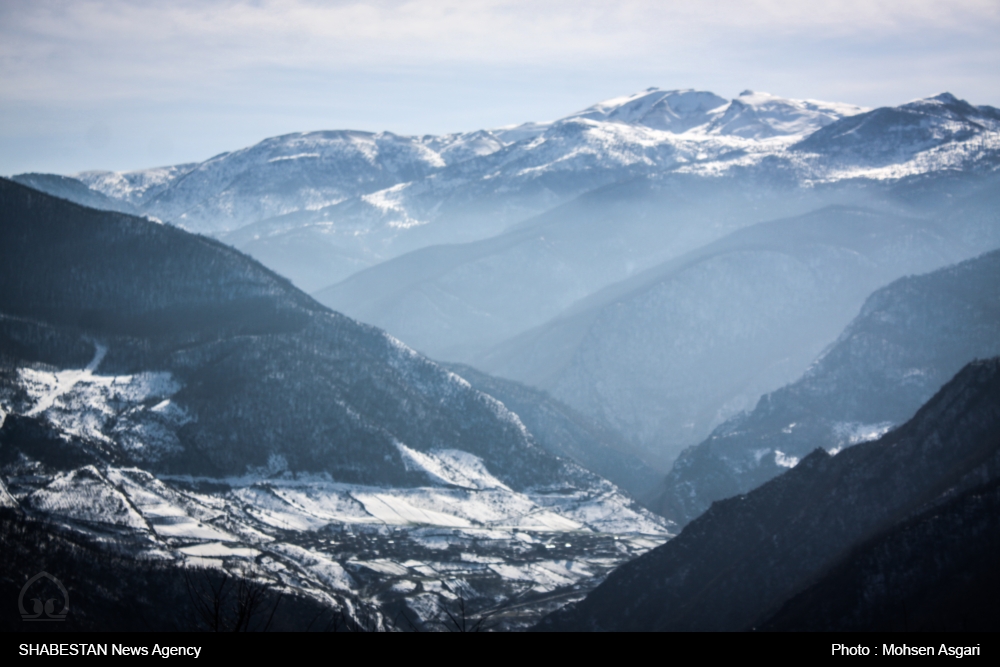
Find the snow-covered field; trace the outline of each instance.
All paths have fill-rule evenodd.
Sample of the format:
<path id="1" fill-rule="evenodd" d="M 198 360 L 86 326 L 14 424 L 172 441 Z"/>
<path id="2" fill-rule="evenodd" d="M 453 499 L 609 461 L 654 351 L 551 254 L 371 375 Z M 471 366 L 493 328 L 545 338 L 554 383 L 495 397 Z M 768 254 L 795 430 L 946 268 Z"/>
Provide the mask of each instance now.
<path id="1" fill-rule="evenodd" d="M 386 618 L 406 616 L 407 622 L 433 629 L 459 599 L 478 615 L 491 614 L 487 627 L 510 629 L 530 624 L 542 613 L 584 595 L 617 565 L 666 541 L 671 536 L 665 521 L 633 506 L 612 487 L 599 494 L 580 491 L 565 494 L 515 493 L 498 482 L 476 488 L 447 486 L 395 489 L 338 484 L 323 477 L 284 476 L 270 479 L 200 479 L 181 477 L 161 479 L 142 469 L 88 467 L 51 476 L 11 475 L 5 481 L 21 506 L 101 539 L 108 539 L 109 530 L 134 544 L 138 555 L 238 570 L 251 564 L 285 585 L 323 598 L 334 595 L 354 597 L 381 607 Z"/>
<path id="2" fill-rule="evenodd" d="M 424 472 L 428 484 L 414 489 L 340 484 L 325 474 L 294 474 L 278 463 L 243 476 L 217 479 L 156 475 L 140 467 L 95 463 L 58 471 L 24 456 L 0 471 L 0 505 L 14 505 L 141 557 L 240 570 L 251 567 L 286 586 L 341 605 L 346 598 L 374 605 L 398 627 L 442 628 L 453 605 L 461 604 L 471 613 L 490 616 L 488 627 L 508 629 L 530 625 L 544 613 L 588 592 L 614 567 L 670 538 L 670 524 L 634 504 L 611 483 L 595 478 L 583 485 L 517 491 L 498 479 L 478 456 L 454 448 L 420 452 L 396 443 L 410 470 Z M 42 420 L 57 428 L 65 440 L 98 443 L 135 461 L 154 461 L 177 445 L 176 429 L 192 418 L 170 399 L 182 386 L 166 372 L 121 376 L 101 375 L 98 370 L 107 348 L 95 343 L 95 358 L 84 369 L 19 368 L 20 399 L 0 396 L 4 420 L 10 412 Z"/>

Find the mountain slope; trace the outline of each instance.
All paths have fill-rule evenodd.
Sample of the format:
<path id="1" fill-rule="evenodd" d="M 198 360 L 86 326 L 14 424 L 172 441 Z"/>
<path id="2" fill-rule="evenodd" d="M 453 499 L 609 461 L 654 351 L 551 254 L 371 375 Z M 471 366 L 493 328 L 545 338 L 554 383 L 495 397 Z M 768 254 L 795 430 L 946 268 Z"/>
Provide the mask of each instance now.
<path id="1" fill-rule="evenodd" d="M 889 530 L 860 547 L 818 582 L 792 599 L 760 628 L 766 631 L 995 631 L 1000 627 L 1000 613 L 995 602 L 1000 591 L 1000 580 L 995 565 L 996 554 L 1000 548 L 1000 482 L 994 479 Z"/>
<path id="2" fill-rule="evenodd" d="M 653 507 L 682 526 L 703 512 L 716 500 L 747 492 L 779 474 L 818 446 L 832 452 L 874 438 L 906 420 L 969 360 L 1000 355 L 1000 251 L 993 252 L 925 275 L 900 279 L 872 294 L 848 327 L 798 381 L 762 397 L 753 411 L 733 418 L 716 428 L 708 439 L 682 453 L 667 476 L 662 496 Z"/>
<path id="3" fill-rule="evenodd" d="M 903 426 L 877 441 L 850 448 L 833 457 L 819 448 L 791 470 L 750 493 L 722 501 L 686 527 L 676 539 L 617 569 L 581 603 L 550 616 L 538 627 L 549 630 L 747 630 L 762 624 L 786 602 L 860 545 L 929 507 L 952 499 L 957 494 L 1000 477 L 1000 358 L 968 365 Z"/>
<path id="4" fill-rule="evenodd" d="M 546 324 L 516 336 L 469 363 L 485 371 L 542 388 L 578 410 L 594 416 L 648 449 L 661 452 L 667 464 L 685 447 L 703 440 L 723 419 L 752 406 L 759 396 L 797 378 L 828 343 L 840 333 L 872 290 L 900 276 L 944 266 L 1000 244 L 1000 226 L 969 216 L 948 216 L 951 186 L 947 183 L 928 184 L 939 208 L 920 217 L 849 207 L 830 207 L 802 216 L 752 225 L 591 295 Z M 994 181 L 986 179 L 977 186 L 986 191 Z"/>
<path id="5" fill-rule="evenodd" d="M 593 587 L 612 566 L 669 539 L 668 523 L 637 506 L 613 484 L 539 447 L 516 415 L 495 399 L 378 330 L 331 312 L 265 268 L 226 245 L 151 221 L 82 207 L 0 179 L 0 401 L 0 503 L 96 540 L 123 555 L 187 568 L 192 562 L 236 573 L 252 567 L 281 592 L 308 596 L 344 619 L 386 627 L 405 617 L 413 627 L 432 629 L 459 598 L 477 613 L 505 610 L 502 628 L 520 628 Z M 89 573 L 72 571 L 55 574 L 72 582 Z"/>
<path id="6" fill-rule="evenodd" d="M 26 186 L 81 205 L 101 210 L 119 211 L 125 213 L 136 214 L 137 210 L 130 202 L 109 196 L 91 188 L 78 179 L 51 174 L 27 173 L 12 176 L 11 180 Z"/>
<path id="7" fill-rule="evenodd" d="M 658 178 L 638 178 L 592 190 L 494 237 L 469 243 L 429 246 L 386 261 L 315 293 L 317 299 L 334 309 L 383 328 L 434 358 L 470 362 L 505 340 L 544 323 L 598 290 L 754 223 L 805 212 L 836 201 L 869 201 L 870 193 L 817 188 L 803 191 L 787 183 L 747 178 L 706 179 L 678 175 Z"/>
<path id="8" fill-rule="evenodd" d="M 423 475 L 409 472 L 403 444 L 422 450 L 447 446 L 500 457 L 489 464 L 506 466 L 518 484 L 544 483 L 560 466 L 532 444 L 522 424 L 498 402 L 471 389 L 467 383 L 422 358 L 383 333 L 326 310 L 280 278 L 221 243 L 141 219 L 84 209 L 4 180 L 0 186 L 2 292 L 0 303 L 6 337 L 16 339 L 29 361 L 53 363 L 41 347 L 48 327 L 66 328 L 94 340 L 97 352 L 87 369 L 71 385 L 65 371 L 37 370 L 31 397 L 22 397 L 22 409 L 41 413 L 72 401 L 94 402 L 100 395 L 122 401 L 100 378 L 126 375 L 155 397 L 176 405 L 175 442 L 157 451 L 135 450 L 134 461 L 179 472 L 241 474 L 278 456 L 293 470 L 326 471 L 344 480 L 412 483 Z M 107 417 L 89 422 L 93 436 L 107 438 L 123 424 Z M 136 421 L 155 406 L 145 405 L 133 414 Z"/>
<path id="9" fill-rule="evenodd" d="M 516 413 L 535 438 L 538 445 L 553 455 L 570 460 L 614 483 L 641 501 L 655 495 L 662 483 L 662 475 L 644 459 L 641 450 L 630 445 L 620 435 L 609 430 L 593 420 L 556 400 L 544 392 L 509 380 L 493 377 L 461 364 L 442 364 L 447 368 L 467 379 L 473 387 L 502 401 L 505 406 Z"/>

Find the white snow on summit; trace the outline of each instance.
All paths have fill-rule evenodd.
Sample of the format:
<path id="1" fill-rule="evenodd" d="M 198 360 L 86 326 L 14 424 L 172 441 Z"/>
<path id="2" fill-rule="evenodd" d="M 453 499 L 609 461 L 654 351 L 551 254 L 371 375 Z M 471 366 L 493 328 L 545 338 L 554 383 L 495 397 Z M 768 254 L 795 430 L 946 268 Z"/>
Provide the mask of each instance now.
<path id="1" fill-rule="evenodd" d="M 571 115 L 566 118 L 583 118 L 596 121 L 616 122 L 642 126 L 678 134 L 711 121 L 712 112 L 726 106 L 726 100 L 710 92 L 690 89 L 662 91 L 656 88 L 650 88 L 639 93 L 607 100 Z"/>
<path id="2" fill-rule="evenodd" d="M 729 102 L 711 92 L 690 89 L 665 91 L 651 88 L 643 92 L 604 101 L 567 117 L 643 126 L 676 134 L 689 133 L 691 138 L 698 136 L 736 136 L 758 140 L 781 136 L 805 136 L 834 121 L 866 111 L 863 107 L 847 104 L 782 98 L 768 93 L 747 90 Z"/>
<path id="3" fill-rule="evenodd" d="M 610 99 L 555 120 L 442 135 L 409 136 L 355 131 L 303 132 L 276 137 L 196 164 L 120 173 L 90 172 L 77 175 L 90 187 L 108 196 L 130 202 L 142 214 L 197 232 L 209 234 L 250 254 L 310 293 L 329 287 L 366 268 L 422 247 L 485 240 L 586 193 L 617 182 L 675 172 L 714 178 L 737 170 L 778 169 L 805 185 L 848 179 L 894 179 L 941 169 L 960 169 L 998 159 L 1000 115 L 986 107 L 974 107 L 947 94 L 872 111 L 852 104 L 786 98 L 748 89 L 730 101 L 709 91 L 651 89 Z"/>
<path id="4" fill-rule="evenodd" d="M 134 204 L 140 204 L 154 197 L 166 189 L 176 181 L 197 167 L 199 163 L 188 163 L 177 165 L 123 172 L 101 171 L 87 171 L 73 175 L 89 187 L 110 197 Z"/>
<path id="5" fill-rule="evenodd" d="M 716 110 L 714 117 L 707 125 L 696 130 L 711 135 L 733 135 L 758 140 L 781 136 L 794 136 L 803 137 L 835 121 L 867 111 L 867 108 L 847 104 L 782 98 L 768 93 L 745 90 L 724 108 Z"/>
<path id="6" fill-rule="evenodd" d="M 610 164 L 627 167 L 638 159 L 653 168 L 670 168 L 671 162 L 649 157 L 649 151 L 673 153 L 676 134 L 692 141 L 731 136 L 757 140 L 783 136 L 802 136 L 839 118 L 858 113 L 864 109 L 844 104 L 793 100 L 747 91 L 731 102 L 708 91 L 649 89 L 635 94 L 607 100 L 553 122 L 533 123 L 438 136 L 408 137 L 385 132 L 335 131 L 302 132 L 269 138 L 247 148 L 221 154 L 203 162 L 127 172 L 86 171 L 75 176 L 97 192 L 134 204 L 146 213 L 196 232 L 213 233 L 232 231 L 258 221 L 295 212 L 322 209 L 355 197 L 367 198 L 369 206 L 383 207 L 394 198 L 381 195 L 388 189 L 423 180 L 448 167 L 479 161 L 472 168 L 463 166 L 458 185 L 496 176 L 497 163 L 533 161 L 536 168 L 583 169 Z M 569 143 L 560 149 L 561 156 L 538 161 L 536 141 L 547 136 L 546 144 L 566 132 L 566 125 L 588 120 L 590 132 L 570 132 Z M 406 230 L 427 220 L 408 207 L 390 227 Z M 631 134 L 620 129 L 626 126 L 638 131 Z M 483 160 L 494 155 L 498 161 Z"/>

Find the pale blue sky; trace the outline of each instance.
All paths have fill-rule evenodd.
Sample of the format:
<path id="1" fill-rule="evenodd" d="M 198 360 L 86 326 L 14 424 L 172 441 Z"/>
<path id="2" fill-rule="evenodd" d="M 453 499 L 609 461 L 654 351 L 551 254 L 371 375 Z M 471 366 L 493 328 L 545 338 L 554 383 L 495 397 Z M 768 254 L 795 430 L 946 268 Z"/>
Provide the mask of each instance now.
<path id="1" fill-rule="evenodd" d="M 0 175 L 40 170 L 66 174 L 87 169 L 128 169 L 199 160 L 285 132 L 346 128 L 414 134 L 460 131 L 559 117 L 598 101 L 649 87 L 707 89 L 729 98 L 748 88 L 781 95 L 875 106 L 901 103 L 947 90 L 975 104 L 1000 104 L 1000 0 L 945 0 L 804 2 L 800 0 L 604 1 L 441 0 L 364 2 L 256 1 L 0 0 Z"/>

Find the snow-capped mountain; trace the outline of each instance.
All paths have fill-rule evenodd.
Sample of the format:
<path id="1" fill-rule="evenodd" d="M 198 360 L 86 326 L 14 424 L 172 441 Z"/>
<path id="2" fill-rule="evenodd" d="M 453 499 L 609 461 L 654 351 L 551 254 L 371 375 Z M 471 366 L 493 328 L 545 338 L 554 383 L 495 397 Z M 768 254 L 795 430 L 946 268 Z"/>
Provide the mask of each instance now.
<path id="1" fill-rule="evenodd" d="M 837 119 L 864 111 L 849 105 L 791 100 L 748 91 L 728 103 L 712 93 L 692 90 L 665 91 L 653 88 L 630 96 L 608 100 L 556 121 L 438 136 L 411 137 L 350 131 L 301 133 L 268 139 L 254 146 L 212 158 L 202 163 L 131 172 L 84 172 L 76 177 L 98 192 L 136 206 L 140 213 L 198 232 L 213 234 L 249 251 L 308 290 L 323 287 L 386 258 L 433 243 L 469 241 L 488 237 L 588 190 L 642 174 L 654 173 L 733 152 L 771 152 Z M 310 261 L 291 260 L 302 254 Z"/>
<path id="2" fill-rule="evenodd" d="M 272 577 L 341 605 L 345 595 L 371 595 L 364 575 L 346 576 L 344 567 L 394 573 L 375 588 L 412 610 L 414 619 L 431 620 L 447 600 L 463 595 L 491 608 L 533 590 L 543 610 L 547 594 L 590 585 L 616 561 L 669 537 L 667 523 L 635 505 L 612 484 L 538 446 L 519 418 L 500 402 L 381 331 L 325 309 L 277 275 L 223 244 L 148 220 L 80 207 L 8 181 L 0 181 L 0 438 L 0 471 L 6 492 L 22 509 L 86 532 L 110 532 L 129 549 L 167 559 L 214 558 L 234 566 L 261 555 Z M 592 546 L 601 555 L 571 568 L 551 565 L 550 551 L 558 542 L 561 555 Z M 355 542 L 318 536 L 320 530 L 366 534 L 363 563 Z M 433 578 L 455 576 L 480 572 L 485 589 Z M 501 555 L 515 543 L 525 545 L 523 558 L 508 563 Z M 308 552 L 321 543 L 325 556 Z"/>
<path id="3" fill-rule="evenodd" d="M 762 92 L 744 91 L 735 99 L 728 101 L 711 92 L 689 89 L 664 91 L 654 87 L 635 94 L 607 100 L 570 115 L 561 120 L 580 119 L 636 125 L 677 134 L 689 133 L 691 137 L 700 136 L 736 136 L 753 139 L 763 139 L 781 136 L 805 136 L 837 120 L 864 112 L 865 108 L 852 105 L 817 101 L 788 99 Z"/>
<path id="4" fill-rule="evenodd" d="M 908 161 L 916 154 L 932 150 L 948 144 L 967 144 L 975 139 L 989 143 L 990 135 L 1000 131 L 1000 110 L 986 106 L 976 107 L 946 92 L 932 97 L 912 102 L 897 107 L 877 109 L 845 118 L 811 134 L 794 146 L 795 150 L 820 154 L 843 161 L 882 165 Z"/>

